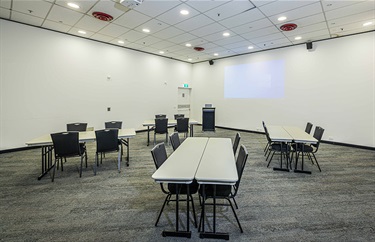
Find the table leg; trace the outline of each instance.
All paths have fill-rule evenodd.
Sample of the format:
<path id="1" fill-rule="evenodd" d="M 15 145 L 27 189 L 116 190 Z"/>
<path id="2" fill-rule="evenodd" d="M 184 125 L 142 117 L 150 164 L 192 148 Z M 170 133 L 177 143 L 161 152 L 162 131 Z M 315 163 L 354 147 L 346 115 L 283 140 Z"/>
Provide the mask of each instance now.
<path id="1" fill-rule="evenodd" d="M 283 147 L 282 147 L 284 143 L 280 143 L 280 167 L 274 167 L 273 170 L 280 171 L 284 171 L 289 172 L 288 165 L 288 163 L 286 168 L 283 168 L 282 164 L 283 160 L 282 161 L 283 154 L 282 149 L 283 151 Z M 287 164 L 288 162 L 288 157 L 286 153 Z M 287 146 L 287 143 L 286 144 Z"/>
<path id="2" fill-rule="evenodd" d="M 52 156 L 53 146 L 42 146 L 41 149 L 41 158 L 42 162 L 41 167 L 42 165 L 42 171 L 41 175 L 38 176 L 38 180 L 39 180 L 45 175 L 53 168 L 52 161 Z"/>
<path id="3" fill-rule="evenodd" d="M 311 171 L 305 171 L 304 168 L 304 146 L 306 145 L 302 144 L 302 159 L 301 166 L 301 170 L 295 169 L 294 172 L 296 173 L 300 173 L 311 174 Z"/>

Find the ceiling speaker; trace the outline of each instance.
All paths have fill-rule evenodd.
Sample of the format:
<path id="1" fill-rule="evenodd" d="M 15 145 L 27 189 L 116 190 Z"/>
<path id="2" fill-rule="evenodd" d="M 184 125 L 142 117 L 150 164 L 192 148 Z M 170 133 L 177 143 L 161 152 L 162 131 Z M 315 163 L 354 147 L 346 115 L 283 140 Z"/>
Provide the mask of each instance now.
<path id="1" fill-rule="evenodd" d="M 209 64 L 212 65 L 214 64 L 214 61 L 213 60 L 209 60 Z"/>
<path id="2" fill-rule="evenodd" d="M 307 42 L 306 45 L 307 50 L 311 50 L 313 47 L 313 43 L 311 42 Z"/>

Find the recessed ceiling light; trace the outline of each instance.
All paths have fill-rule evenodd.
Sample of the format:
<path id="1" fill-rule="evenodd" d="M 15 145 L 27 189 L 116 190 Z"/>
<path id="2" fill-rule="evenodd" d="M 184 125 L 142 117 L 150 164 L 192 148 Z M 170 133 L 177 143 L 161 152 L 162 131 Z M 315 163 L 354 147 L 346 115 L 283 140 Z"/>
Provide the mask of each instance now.
<path id="1" fill-rule="evenodd" d="M 164 54 L 164 51 L 159 51 L 160 54 Z"/>
<path id="2" fill-rule="evenodd" d="M 187 10 L 182 10 L 181 9 L 180 14 L 184 15 L 188 15 L 189 13 L 189 11 Z"/>
<path id="3" fill-rule="evenodd" d="M 86 34 L 86 31 L 80 30 L 77 32 L 81 34 Z"/>
<path id="4" fill-rule="evenodd" d="M 192 45 L 190 43 L 186 43 L 185 47 L 186 46 L 187 47 L 191 47 Z"/>
<path id="5" fill-rule="evenodd" d="M 364 28 L 366 26 L 372 25 L 374 23 L 372 22 L 367 22 L 363 24 Z"/>
<path id="6" fill-rule="evenodd" d="M 80 8 L 80 6 L 74 3 L 70 2 L 68 3 L 67 4 L 67 5 L 73 8 L 78 9 Z"/>
<path id="7" fill-rule="evenodd" d="M 229 32 L 225 32 L 224 31 L 223 36 L 227 37 L 231 35 L 230 34 Z"/>
<path id="8" fill-rule="evenodd" d="M 124 44 L 125 42 L 121 40 L 119 40 L 118 43 L 120 44 Z"/>
<path id="9" fill-rule="evenodd" d="M 278 18 L 278 21 L 283 21 L 287 19 L 287 17 L 283 16 L 282 16 Z"/>
<path id="10" fill-rule="evenodd" d="M 303 38 L 301 36 L 297 36 L 296 38 L 295 36 L 295 40 L 301 40 Z"/>
<path id="11" fill-rule="evenodd" d="M 218 53 L 214 53 L 214 56 L 218 56 L 219 54 Z"/>
<path id="12" fill-rule="evenodd" d="M 254 47 L 253 46 L 249 46 L 248 49 L 253 49 Z"/>
<path id="13" fill-rule="evenodd" d="M 141 30 L 144 32 L 149 33 L 151 31 L 149 29 L 145 28 Z"/>
<path id="14" fill-rule="evenodd" d="M 192 61 L 191 57 L 190 59 L 189 57 L 188 61 Z"/>

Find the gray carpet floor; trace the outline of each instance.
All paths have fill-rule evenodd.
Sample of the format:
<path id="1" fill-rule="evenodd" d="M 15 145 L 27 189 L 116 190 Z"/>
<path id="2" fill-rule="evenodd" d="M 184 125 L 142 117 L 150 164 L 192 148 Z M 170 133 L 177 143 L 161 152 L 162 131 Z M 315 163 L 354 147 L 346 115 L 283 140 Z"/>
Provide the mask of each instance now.
<path id="1" fill-rule="evenodd" d="M 192 238 L 165 238 L 160 235 L 163 230 L 173 230 L 175 222 L 174 203 L 166 207 L 157 228 L 154 224 L 165 197 L 158 184 L 153 181 L 151 176 L 155 170 L 150 151 L 152 147 L 146 145 L 146 133 L 142 132 L 130 141 L 130 166 L 126 167 L 123 162 L 121 174 L 117 172 L 116 154 L 107 154 L 95 177 L 92 168 L 95 155 L 95 142 L 88 143 L 89 167 L 83 170 L 82 178 L 79 178 L 78 169 L 79 159 L 69 159 L 64 165 L 64 171 L 57 171 L 54 184 L 48 175 L 37 181 L 40 170 L 40 149 L 36 149 L 0 154 L 0 241 L 201 241 L 198 231 L 191 224 Z M 240 144 L 244 144 L 249 152 L 249 158 L 244 171 L 237 199 L 239 206 L 237 212 L 245 233 L 241 233 L 229 207 L 218 208 L 217 230 L 221 232 L 229 232 L 231 241 L 375 241 L 375 151 L 359 149 L 321 143 L 317 156 L 322 172 L 310 162 L 305 162 L 305 169 L 312 171 L 312 175 L 273 171 L 272 166 L 278 166 L 279 162 L 276 156 L 268 169 L 263 152 L 266 142 L 265 136 L 261 134 L 241 132 L 242 138 Z M 234 138 L 236 131 L 219 129 L 214 133 L 201 133 L 200 127 L 196 127 L 194 136 L 227 137 Z M 212 217 L 208 211 L 207 229 L 212 228 Z M 181 227 L 186 227 L 186 217 L 181 213 Z M 194 195 L 195 203 L 200 215 L 198 197 Z M 158 142 L 162 142 L 164 135 L 158 135 Z M 168 154 L 172 153 L 172 148 L 168 146 Z"/>

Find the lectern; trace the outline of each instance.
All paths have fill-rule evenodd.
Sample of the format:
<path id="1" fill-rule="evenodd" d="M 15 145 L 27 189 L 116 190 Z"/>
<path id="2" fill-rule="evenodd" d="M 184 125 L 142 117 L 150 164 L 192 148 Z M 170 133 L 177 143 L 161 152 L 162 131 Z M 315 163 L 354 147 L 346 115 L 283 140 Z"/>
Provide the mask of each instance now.
<path id="1" fill-rule="evenodd" d="M 202 110 L 202 131 L 215 131 L 215 108 L 211 107 L 203 107 Z"/>

